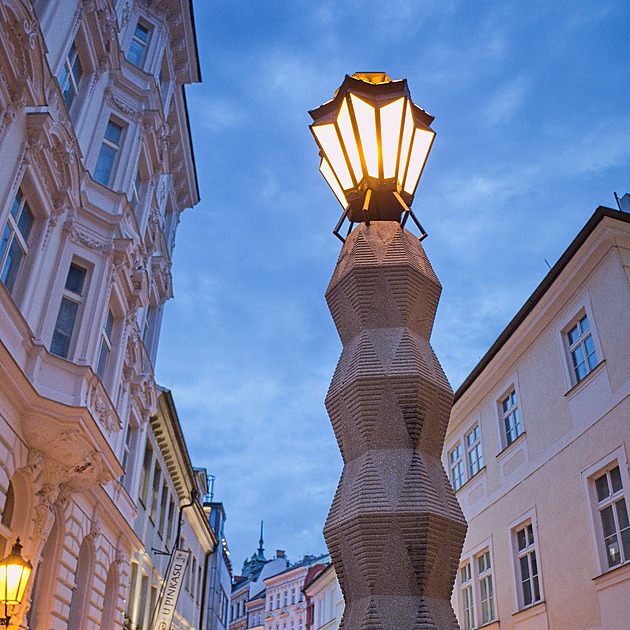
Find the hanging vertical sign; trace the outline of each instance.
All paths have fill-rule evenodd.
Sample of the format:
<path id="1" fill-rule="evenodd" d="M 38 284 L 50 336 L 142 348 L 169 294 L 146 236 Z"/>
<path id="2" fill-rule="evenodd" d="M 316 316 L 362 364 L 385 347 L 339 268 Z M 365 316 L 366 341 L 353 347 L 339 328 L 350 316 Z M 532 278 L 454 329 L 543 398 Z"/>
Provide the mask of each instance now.
<path id="1" fill-rule="evenodd" d="M 166 580 L 162 597 L 155 617 L 155 621 L 153 625 L 153 630 L 170 630 L 178 598 L 185 575 L 185 571 L 190 555 L 190 550 L 175 549 L 173 559 L 170 566 Z"/>

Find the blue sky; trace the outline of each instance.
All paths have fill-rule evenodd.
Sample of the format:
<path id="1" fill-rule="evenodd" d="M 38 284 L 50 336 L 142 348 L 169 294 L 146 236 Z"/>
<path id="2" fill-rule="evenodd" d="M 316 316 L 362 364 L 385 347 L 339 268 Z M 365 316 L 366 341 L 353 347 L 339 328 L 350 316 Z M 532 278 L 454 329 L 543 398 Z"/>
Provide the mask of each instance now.
<path id="1" fill-rule="evenodd" d="M 613 194 L 630 191 L 630 8 L 626 0 L 496 2 L 457 0 L 271 0 L 245 3 L 196 0 L 194 4 L 203 83 L 186 89 L 202 202 L 182 215 L 174 257 L 174 298 L 166 307 L 157 366 L 157 381 L 172 390 L 194 464 L 216 475 L 215 500 L 224 501 L 228 517 L 227 534 L 236 573 L 257 545 L 259 522 L 264 518 L 267 555 L 284 548 L 291 560 L 326 550 L 321 531 L 341 470 L 341 460 L 323 402 L 341 347 L 323 297 L 341 244 L 331 233 L 341 209 L 318 171 L 318 151 L 308 128 L 308 111 L 331 98 L 347 72 L 385 71 L 394 79 L 407 78 L 414 102 L 435 116 L 436 139 L 412 207 L 430 236 L 423 243 L 444 288 L 431 342 L 454 388 L 459 385 L 533 290 L 555 262 L 598 205 L 615 206 Z"/>

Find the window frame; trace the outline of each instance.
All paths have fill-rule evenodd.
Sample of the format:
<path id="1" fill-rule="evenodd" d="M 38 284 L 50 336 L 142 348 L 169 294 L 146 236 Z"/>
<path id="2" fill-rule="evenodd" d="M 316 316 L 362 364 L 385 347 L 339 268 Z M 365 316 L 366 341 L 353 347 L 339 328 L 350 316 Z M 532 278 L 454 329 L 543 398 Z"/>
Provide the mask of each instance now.
<path id="1" fill-rule="evenodd" d="M 468 479 L 472 479 L 476 475 L 484 468 L 483 447 L 483 441 L 481 435 L 481 425 L 477 420 L 464 434 L 464 447 L 466 454 L 466 459 L 468 475 Z M 476 437 L 472 443 L 469 443 L 469 436 L 476 434 Z M 471 455 L 474 451 L 476 455 L 474 461 Z M 474 464 L 477 466 L 477 470 L 473 471 Z"/>
<path id="2" fill-rule="evenodd" d="M 510 549 L 512 549 L 514 584 L 518 612 L 525 610 L 544 602 L 543 573 L 541 566 L 541 560 L 539 542 L 540 538 L 538 533 L 535 509 L 531 510 L 509 526 Z M 534 587 L 534 577 L 537 578 L 538 598 L 534 596 L 534 591 L 532 587 L 532 599 L 529 603 L 525 603 L 524 578 L 523 580 L 521 558 L 527 557 L 529 573 L 529 578 Z M 519 549 L 518 540 L 518 533 L 524 530 L 526 531 L 526 546 Z M 536 570 L 535 577 L 533 574 L 531 560 L 532 552 L 535 558 Z M 530 525 L 533 537 L 533 541 L 529 543 L 527 529 Z"/>
<path id="3" fill-rule="evenodd" d="M 498 599 L 496 595 L 493 551 L 492 538 L 488 538 L 472 549 L 464 553 L 460 559 L 455 586 L 457 595 L 456 600 L 458 616 L 462 630 L 472 630 L 486 626 L 499 620 L 498 607 Z M 482 581 L 489 579 L 492 586 L 492 598 L 493 616 L 484 621 L 481 587 Z M 479 571 L 479 559 L 487 555 L 490 560 L 488 567 L 482 572 Z M 470 605 L 466 608 L 464 598 L 465 591 L 470 599 Z M 467 579 L 463 580 L 466 567 L 468 571 Z M 470 615 L 466 618 L 467 609 Z"/>
<path id="4" fill-rule="evenodd" d="M 62 99 L 67 109 L 68 113 L 72 112 L 72 108 L 80 94 L 82 80 L 87 74 L 83 64 L 79 50 L 80 46 L 75 35 L 62 63 L 57 77 L 57 81 L 61 93 Z M 66 99 L 66 91 L 69 86 L 71 89 L 72 97 L 69 105 Z M 77 62 L 80 72 L 78 79 L 75 74 L 74 69 Z"/>
<path id="5" fill-rule="evenodd" d="M 558 350 L 561 356 L 561 364 L 567 392 L 574 388 L 581 389 L 577 386 L 588 382 L 590 375 L 598 372 L 600 367 L 605 364 L 605 355 L 602 348 L 595 318 L 593 312 L 589 294 L 585 292 L 582 297 L 565 310 L 563 315 L 559 320 L 554 330 L 554 334 Z M 568 334 L 578 320 L 584 316 L 588 318 L 590 337 L 591 335 L 598 363 L 584 375 L 581 379 L 577 379 L 573 367 Z"/>
<path id="6" fill-rule="evenodd" d="M 101 142 L 92 173 L 93 180 L 106 187 L 113 189 L 116 181 L 117 173 L 129 128 L 129 123 L 110 112 L 105 125 L 101 138 Z M 114 151 L 114 156 L 108 168 L 107 180 L 103 181 L 98 178 L 99 164 L 103 158 L 102 170 L 106 161 L 104 150 Z M 107 137 L 110 124 L 120 128 L 120 135 L 117 141 Z"/>
<path id="7" fill-rule="evenodd" d="M 51 338 L 50 347 L 50 353 L 58 357 L 68 360 L 72 360 L 76 349 L 78 334 L 80 328 L 89 290 L 91 271 L 91 265 L 89 265 L 83 260 L 73 256 L 70 261 L 66 275 L 66 279 L 62 285 L 61 296 Z M 53 347 L 55 343 L 55 338 L 57 334 L 62 335 L 59 327 L 62 310 L 64 303 L 76 304 L 76 311 L 73 318 L 68 344 L 67 351 L 65 355 L 55 351 Z M 85 272 L 80 289 L 80 294 L 67 287 L 73 267 L 80 269 Z"/>
<path id="8" fill-rule="evenodd" d="M 622 444 L 606 456 L 582 472 L 582 482 L 587 508 L 589 529 L 597 575 L 601 575 L 618 568 L 630 564 L 630 555 L 620 563 L 610 566 L 608 560 L 608 555 L 606 551 L 604 534 L 600 514 L 600 506 L 605 501 L 599 501 L 597 496 L 595 480 L 614 468 L 619 466 L 622 487 L 620 492 L 606 498 L 612 501 L 614 495 L 617 499 L 624 498 L 626 509 L 630 514 L 630 476 L 628 472 L 628 461 Z M 623 546 L 619 540 L 621 550 Z"/>
<path id="9" fill-rule="evenodd" d="M 6 219 L 3 225 L 0 235 L 0 280 L 10 295 L 15 298 L 18 293 L 24 268 L 35 237 L 35 230 L 37 222 L 37 218 L 28 201 L 28 196 L 21 183 L 12 196 Z M 12 277 L 10 287 L 4 278 L 6 265 L 13 245 L 16 241 L 21 257 L 16 270 Z M 26 209 L 30 217 L 30 224 L 26 238 L 23 232 L 20 223 Z M 9 266 L 6 273 L 8 279 L 11 270 Z M 14 214 L 17 202 L 17 208 Z"/>
<path id="10" fill-rule="evenodd" d="M 106 382 L 111 360 L 114 337 L 114 331 L 116 324 L 116 320 L 111 304 L 108 308 L 104 323 L 101 329 L 99 350 L 97 358 L 96 371 L 102 382 Z"/>
<path id="11" fill-rule="evenodd" d="M 130 31 L 129 41 L 125 53 L 125 59 L 128 63 L 141 70 L 147 71 L 147 61 L 149 57 L 149 53 L 155 33 L 155 25 L 147 19 L 141 14 L 136 14 L 135 21 L 129 21 Z M 137 62 L 132 60 L 130 57 L 133 45 L 137 44 L 142 50 L 140 58 Z M 137 37 L 136 33 L 139 26 L 146 29 L 147 34 L 146 41 L 141 38 Z"/>
<path id="12" fill-rule="evenodd" d="M 464 447 L 461 440 L 458 439 L 451 447 L 448 451 L 447 458 L 449 474 L 449 478 L 454 492 L 456 492 L 467 482 L 466 471 L 466 467 L 464 461 Z M 457 469 L 458 475 L 454 474 Z M 455 457 L 453 455 L 457 453 Z"/>
<path id="13" fill-rule="evenodd" d="M 563 329 L 563 339 L 565 346 L 566 359 L 568 363 L 570 378 L 572 385 L 576 385 L 586 379 L 590 373 L 594 371 L 601 362 L 597 348 L 595 344 L 595 334 L 592 324 L 593 318 L 588 315 L 584 309 L 580 309 L 573 319 Z M 578 363 L 576 357 L 578 351 L 582 351 L 582 361 Z M 572 332 L 577 329 L 578 335 L 576 339 L 572 341 L 571 336 Z M 592 344 L 592 352 L 588 353 L 587 344 L 589 338 Z M 590 356 L 595 356 L 595 364 L 591 366 Z M 581 375 L 579 369 L 580 365 L 584 366 L 585 372 Z M 587 323 L 588 327 L 585 331 L 583 328 L 583 322 Z"/>

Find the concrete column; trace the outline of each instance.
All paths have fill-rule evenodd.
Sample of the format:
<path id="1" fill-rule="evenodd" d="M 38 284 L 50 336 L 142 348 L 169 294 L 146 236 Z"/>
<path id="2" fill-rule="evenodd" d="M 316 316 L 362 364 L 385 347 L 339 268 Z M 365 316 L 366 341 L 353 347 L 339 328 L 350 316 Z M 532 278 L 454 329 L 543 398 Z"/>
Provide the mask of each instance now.
<path id="1" fill-rule="evenodd" d="M 458 626 L 450 600 L 467 526 L 440 460 L 453 397 L 452 390 L 428 342 L 441 290 L 441 286 L 417 238 L 393 221 L 373 221 L 369 227 L 362 223 L 347 238 L 325 296 L 344 347 L 325 402 L 344 461 L 342 476 L 323 531 L 345 599 L 345 610 L 341 625 L 346 630 L 456 630 Z"/>

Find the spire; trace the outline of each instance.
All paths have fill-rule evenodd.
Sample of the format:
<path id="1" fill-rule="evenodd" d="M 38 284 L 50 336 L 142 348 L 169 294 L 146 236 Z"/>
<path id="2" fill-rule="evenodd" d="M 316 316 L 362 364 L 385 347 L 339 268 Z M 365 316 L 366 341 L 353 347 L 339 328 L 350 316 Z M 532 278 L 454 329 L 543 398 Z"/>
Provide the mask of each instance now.
<path id="1" fill-rule="evenodd" d="M 258 555 L 260 559 L 264 559 L 264 550 L 263 543 L 264 545 L 263 536 L 263 520 L 261 520 L 261 527 L 260 538 L 259 542 Z"/>

